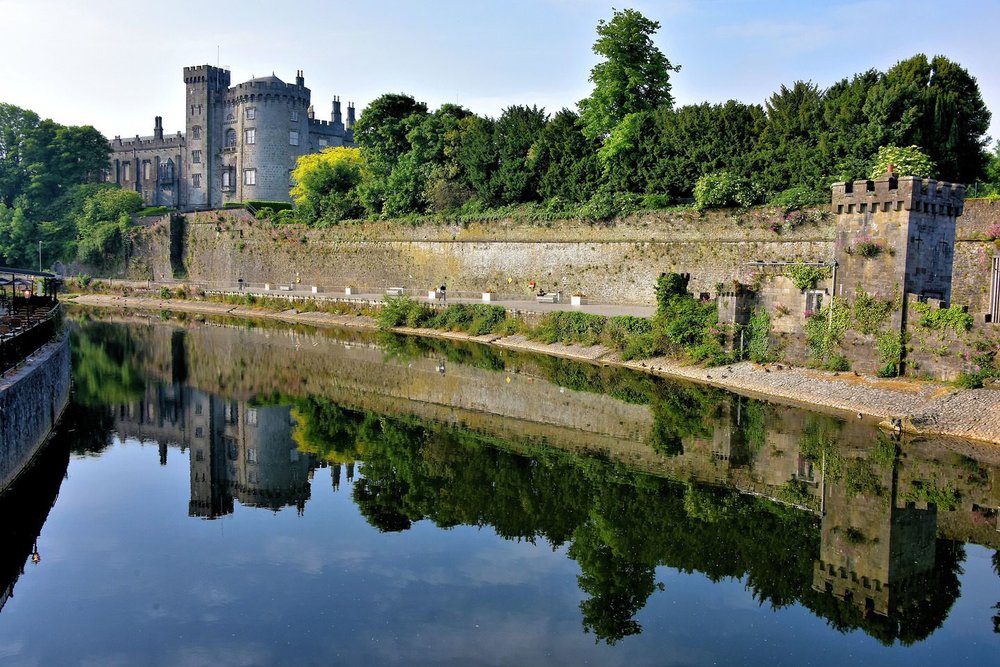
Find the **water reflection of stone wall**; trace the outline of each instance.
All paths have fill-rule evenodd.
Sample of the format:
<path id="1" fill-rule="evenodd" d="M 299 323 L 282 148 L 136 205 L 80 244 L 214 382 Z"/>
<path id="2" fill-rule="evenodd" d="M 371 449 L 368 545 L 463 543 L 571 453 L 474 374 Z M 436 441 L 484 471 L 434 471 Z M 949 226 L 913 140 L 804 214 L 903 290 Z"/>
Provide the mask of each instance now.
<path id="1" fill-rule="evenodd" d="M 200 389 L 249 399 L 256 396 L 322 396 L 345 407 L 385 414 L 402 414 L 459 426 L 503 439 L 532 442 L 576 452 L 588 452 L 620 461 L 638 470 L 677 479 L 727 486 L 820 511 L 819 461 L 807 450 L 817 430 L 826 430 L 833 441 L 871 446 L 878 431 L 866 424 L 773 405 L 711 389 L 663 381 L 644 375 L 506 352 L 486 361 L 470 356 L 478 365 L 456 363 L 430 348 L 419 354 L 404 354 L 376 343 L 376 339 L 281 329 L 247 329 L 202 324 L 184 330 L 182 345 L 175 332 L 149 337 L 158 341 L 157 365 L 176 377 L 178 364 L 163 356 L 184 354 L 186 378 Z M 995 530 L 1000 499 L 1000 454 L 962 443 L 923 438 L 905 441 L 906 455 L 899 462 L 895 491 L 899 503 L 926 506 L 929 498 L 953 498 L 938 519 L 940 533 L 1000 547 L 1000 534 Z M 681 447 L 668 455 L 653 445 L 665 426 L 675 430 Z M 674 405 L 678 391 L 698 398 L 690 406 Z M 568 378 L 584 369 L 590 374 L 582 384 Z M 630 401 L 611 395 L 625 384 Z M 691 424 L 675 426 L 686 418 Z"/>
<path id="2" fill-rule="evenodd" d="M 860 422 L 780 407 L 710 389 L 664 382 L 642 375 L 523 355 L 483 356 L 482 349 L 430 347 L 403 350 L 395 343 L 371 339 L 199 326 L 184 330 L 163 327 L 167 334 L 143 335 L 160 350 L 149 354 L 174 382 L 148 388 L 143 398 L 115 409 L 120 434 L 140 438 L 175 444 L 190 452 L 192 516 L 216 517 L 233 511 L 233 502 L 262 507 L 305 506 L 316 453 L 331 465 L 334 491 L 341 482 L 341 461 L 351 482 L 355 457 L 364 459 L 365 475 L 351 490 L 362 514 L 379 530 L 404 530 L 423 518 L 443 525 L 492 525 L 502 537 L 572 542 L 568 554 L 582 566 L 581 587 L 590 597 L 584 610 L 585 627 L 600 628 L 620 595 L 637 602 L 611 624 L 627 634 L 636 625 L 632 617 L 652 593 L 653 571 L 659 565 L 704 571 L 711 576 L 747 577 L 759 599 L 780 606 L 797 599 L 841 629 L 862 628 L 884 642 L 920 640 L 938 627 L 958 595 L 956 572 L 964 555 L 953 537 L 998 546 L 996 523 L 998 454 L 967 443 L 893 438 Z M 641 574 L 641 595 L 631 590 L 632 582 L 600 579 L 600 571 Z M 762 496 L 799 508 L 785 509 L 753 496 Z"/>

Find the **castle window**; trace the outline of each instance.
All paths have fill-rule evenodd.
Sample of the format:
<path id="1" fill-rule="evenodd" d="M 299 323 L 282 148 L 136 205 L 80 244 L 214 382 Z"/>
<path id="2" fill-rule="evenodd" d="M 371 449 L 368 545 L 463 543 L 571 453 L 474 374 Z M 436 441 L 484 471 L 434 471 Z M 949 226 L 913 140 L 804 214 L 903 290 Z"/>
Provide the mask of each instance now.
<path id="1" fill-rule="evenodd" d="M 192 138 L 195 139 L 200 139 L 201 137 L 201 127 L 199 126 L 193 126 L 192 129 Z"/>
<path id="2" fill-rule="evenodd" d="M 290 121 L 293 122 L 298 122 L 299 120 L 299 112 L 296 110 L 292 110 L 290 113 Z"/>
<path id="3" fill-rule="evenodd" d="M 222 172 L 222 191 L 232 191 L 234 188 L 234 184 L 233 173 L 232 169 L 224 169 Z"/>
<path id="4" fill-rule="evenodd" d="M 198 438 L 203 438 L 204 436 L 204 431 L 203 427 L 200 426 L 195 428 L 195 437 Z"/>
<path id="5" fill-rule="evenodd" d="M 299 132 L 294 130 L 289 132 L 289 144 L 292 146 L 299 146 Z"/>
<path id="6" fill-rule="evenodd" d="M 160 168 L 161 174 L 161 178 L 163 181 L 170 182 L 174 179 L 174 165 L 172 159 L 168 159 L 165 163 L 161 164 Z"/>
<path id="7" fill-rule="evenodd" d="M 192 174 L 192 188 L 201 188 L 201 174 Z"/>
<path id="8" fill-rule="evenodd" d="M 249 107 L 245 109 L 245 120 L 255 120 L 255 111 L 256 111 L 255 107 Z"/>
<path id="9" fill-rule="evenodd" d="M 818 290 L 812 290 L 805 293 L 805 312 L 808 314 L 813 314 L 819 312 L 822 308 L 824 293 L 824 291 Z"/>
<path id="10" fill-rule="evenodd" d="M 255 128 L 249 128 L 244 130 L 244 143 L 249 145 L 251 144 L 255 144 Z"/>
<path id="11" fill-rule="evenodd" d="M 226 130 L 225 137 L 224 146 L 228 148 L 236 146 L 236 132 L 234 128 L 230 128 Z"/>
<path id="12" fill-rule="evenodd" d="M 131 173 L 130 175 L 131 168 L 130 170 L 131 164 L 127 162 L 122 165 L 122 181 L 126 182 L 130 181 Z"/>
<path id="13" fill-rule="evenodd" d="M 245 169 L 243 173 L 245 178 L 243 179 L 244 185 L 252 186 L 256 185 L 256 169 Z"/>
<path id="14" fill-rule="evenodd" d="M 142 161 L 142 178 L 145 180 L 149 180 L 152 174 L 151 171 L 151 163 L 148 161 Z"/>
<path id="15" fill-rule="evenodd" d="M 192 162 L 195 163 L 200 163 L 201 161 L 201 151 L 199 150 L 193 150 L 192 153 Z"/>
<path id="16" fill-rule="evenodd" d="M 256 448 L 248 448 L 246 451 L 246 456 L 247 462 L 252 463 L 257 463 L 257 452 Z"/>
<path id="17" fill-rule="evenodd" d="M 327 140 L 325 138 L 321 138 L 318 140 L 318 144 L 320 148 L 326 147 L 328 144 Z"/>

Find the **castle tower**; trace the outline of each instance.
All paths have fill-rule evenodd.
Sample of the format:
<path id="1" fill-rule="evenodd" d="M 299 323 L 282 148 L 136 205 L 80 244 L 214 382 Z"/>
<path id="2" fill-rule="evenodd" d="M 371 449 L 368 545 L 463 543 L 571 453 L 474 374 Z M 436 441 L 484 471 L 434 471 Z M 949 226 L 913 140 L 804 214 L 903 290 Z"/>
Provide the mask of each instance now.
<path id="1" fill-rule="evenodd" d="M 154 131 L 153 135 L 155 141 L 163 141 L 163 132 L 162 117 L 157 115 L 154 119 Z"/>
<path id="2" fill-rule="evenodd" d="M 208 65 L 184 67 L 184 80 L 186 87 L 186 129 L 187 151 L 183 173 L 182 200 L 191 208 L 222 207 L 221 193 L 215 182 L 218 170 L 218 160 L 215 156 L 221 146 L 222 120 L 218 105 L 230 86 L 230 73 L 226 70 Z"/>
<path id="3" fill-rule="evenodd" d="M 957 217 L 962 214 L 964 203 L 964 186 L 913 177 L 897 177 L 890 172 L 875 180 L 835 183 L 832 187 L 832 211 L 837 217 L 836 259 L 838 264 L 836 296 L 851 297 L 858 285 L 863 285 L 866 291 L 889 296 L 897 289 L 902 295 L 911 294 L 950 302 L 951 281 Z"/>

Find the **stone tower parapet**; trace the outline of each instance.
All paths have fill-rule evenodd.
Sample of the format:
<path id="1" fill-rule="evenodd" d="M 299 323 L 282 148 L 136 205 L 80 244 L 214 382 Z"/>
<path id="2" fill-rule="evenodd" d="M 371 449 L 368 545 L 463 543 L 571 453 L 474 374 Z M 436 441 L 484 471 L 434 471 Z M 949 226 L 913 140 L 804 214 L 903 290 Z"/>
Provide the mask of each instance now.
<path id="1" fill-rule="evenodd" d="M 836 258 L 840 274 L 837 296 L 851 296 L 859 285 L 869 292 L 888 296 L 894 293 L 938 299 L 946 303 L 950 300 L 952 271 L 957 217 L 963 213 L 965 189 L 962 185 L 915 177 L 898 177 L 890 172 L 877 179 L 835 183 L 832 187 L 831 211 L 837 216 Z"/>
<path id="2" fill-rule="evenodd" d="M 965 185 L 950 183 L 910 176 L 898 178 L 889 172 L 878 179 L 834 183 L 832 187 L 832 212 L 836 214 L 874 212 L 879 210 L 886 212 L 904 210 L 960 217 L 964 203 Z"/>

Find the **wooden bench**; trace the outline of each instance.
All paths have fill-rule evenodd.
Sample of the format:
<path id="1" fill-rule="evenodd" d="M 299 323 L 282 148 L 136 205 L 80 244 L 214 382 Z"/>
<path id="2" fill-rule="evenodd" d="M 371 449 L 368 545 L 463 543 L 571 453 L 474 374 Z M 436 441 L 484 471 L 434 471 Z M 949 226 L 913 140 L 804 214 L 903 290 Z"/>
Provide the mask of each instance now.
<path id="1" fill-rule="evenodd" d="M 385 290 L 385 296 L 393 296 L 395 297 L 402 296 L 405 294 L 405 288 L 401 287 L 390 287 Z"/>
<path id="2" fill-rule="evenodd" d="M 561 300 L 559 291 L 554 293 L 547 293 L 543 295 L 536 295 L 536 301 L 539 303 L 557 303 Z"/>

